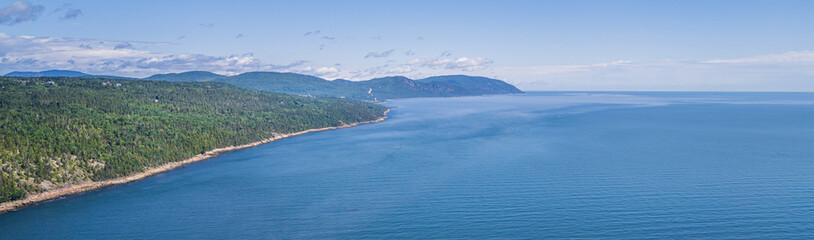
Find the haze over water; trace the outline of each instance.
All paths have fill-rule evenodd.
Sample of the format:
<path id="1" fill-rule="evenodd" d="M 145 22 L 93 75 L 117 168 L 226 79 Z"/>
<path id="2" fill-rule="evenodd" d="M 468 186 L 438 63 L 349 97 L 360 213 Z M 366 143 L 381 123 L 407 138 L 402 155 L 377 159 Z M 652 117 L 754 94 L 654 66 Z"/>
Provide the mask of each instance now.
<path id="1" fill-rule="evenodd" d="M 307 134 L 227 154 L 138 182 L 53 201 L 0 216 L 0 239 L 266 238 L 293 239 L 334 238 L 342 239 L 449 238 L 708 238 L 809 239 L 814 237 L 814 93 L 619 93 L 539 92 L 522 95 L 431 99 L 411 99 L 390 101 L 390 118 L 384 122 L 345 129 Z"/>

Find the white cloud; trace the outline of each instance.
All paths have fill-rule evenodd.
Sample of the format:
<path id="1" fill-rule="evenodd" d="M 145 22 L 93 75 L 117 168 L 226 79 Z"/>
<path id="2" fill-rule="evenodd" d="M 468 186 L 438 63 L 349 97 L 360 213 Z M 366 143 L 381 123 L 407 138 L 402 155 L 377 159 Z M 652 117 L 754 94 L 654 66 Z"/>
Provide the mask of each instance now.
<path id="1" fill-rule="evenodd" d="M 426 67 L 432 69 L 437 69 L 441 68 L 446 69 L 453 70 L 472 71 L 484 69 L 490 64 L 492 63 L 492 60 L 484 57 L 477 57 L 473 58 L 465 57 L 461 57 L 459 58 L 420 58 L 414 59 L 408 62 L 407 65 L 421 67 Z"/>
<path id="2" fill-rule="evenodd" d="M 340 78 L 352 80 L 365 80 L 382 77 L 391 76 L 403 76 L 415 79 L 438 75 L 447 75 L 467 73 L 473 73 L 479 71 L 487 70 L 493 61 L 485 57 L 451 57 L 450 52 L 443 52 L 440 56 L 433 58 L 417 58 L 404 62 L 400 63 L 396 60 L 391 60 L 384 64 L 378 66 L 362 69 L 347 71 L 337 74 L 335 78 Z"/>
<path id="3" fill-rule="evenodd" d="M 399 66 L 401 67 L 396 67 L 386 70 L 385 74 L 390 75 L 398 75 L 409 74 L 413 72 L 414 70 L 412 67 L 408 66 Z"/>
<path id="4" fill-rule="evenodd" d="M 621 60 L 603 63 L 585 65 L 560 65 L 538 66 L 516 67 L 501 67 L 497 70 L 504 71 L 516 71 L 539 76 L 570 73 L 577 72 L 586 72 L 602 68 L 606 68 L 615 66 L 620 65 L 631 64 L 631 61 Z"/>
<path id="5" fill-rule="evenodd" d="M 320 67 L 313 71 L 319 75 L 337 74 L 336 73 L 340 72 L 340 70 L 338 68 L 334 67 Z"/>

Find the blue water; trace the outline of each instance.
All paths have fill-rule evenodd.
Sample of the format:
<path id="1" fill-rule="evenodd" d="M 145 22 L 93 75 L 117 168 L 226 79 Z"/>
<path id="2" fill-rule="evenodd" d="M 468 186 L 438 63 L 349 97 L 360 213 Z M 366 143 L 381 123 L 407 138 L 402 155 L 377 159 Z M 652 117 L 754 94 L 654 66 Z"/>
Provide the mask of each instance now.
<path id="1" fill-rule="evenodd" d="M 506 96 L 396 100 L 387 104 L 394 109 L 386 122 L 352 128 L 309 134 L 227 154 L 138 182 L 53 201 L 0 216 L 0 239 L 244 239 L 365 239 L 600 238 L 695 238 L 814 239 L 814 93 L 600 93 L 556 92 Z"/>

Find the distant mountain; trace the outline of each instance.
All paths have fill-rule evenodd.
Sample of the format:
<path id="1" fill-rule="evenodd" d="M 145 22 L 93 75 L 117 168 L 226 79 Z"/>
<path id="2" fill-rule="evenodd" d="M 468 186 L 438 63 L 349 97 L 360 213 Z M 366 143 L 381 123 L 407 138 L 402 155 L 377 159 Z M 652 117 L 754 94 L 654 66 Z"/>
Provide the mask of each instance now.
<path id="1" fill-rule="evenodd" d="M 64 70 L 46 70 L 48 71 L 32 72 L 26 72 L 16 71 L 5 74 L 4 77 L 72 77 L 95 78 L 99 78 L 122 79 L 134 79 L 129 77 L 114 76 L 104 75 L 93 75 L 80 72 L 76 71 Z"/>
<path id="2" fill-rule="evenodd" d="M 48 71 L 34 72 L 24 72 L 16 71 L 3 75 L 6 77 L 77 77 L 90 76 L 89 74 L 81 73 L 83 72 L 64 70 L 46 70 Z"/>
<path id="3" fill-rule="evenodd" d="M 249 72 L 233 76 L 216 79 L 214 81 L 229 83 L 241 87 L 263 91 L 296 94 L 307 95 L 309 94 L 317 96 L 328 96 L 340 89 L 332 89 L 329 81 L 313 76 L 294 73 L 264 72 Z"/>
<path id="4" fill-rule="evenodd" d="M 453 91 L 457 91 L 457 94 L 476 95 L 497 94 L 518 93 L 522 92 L 512 85 L 502 81 L 494 79 L 483 77 L 459 75 L 450 75 L 446 76 L 438 76 L 421 79 L 415 81 L 422 83 L 433 85 L 448 85 L 458 87 Z"/>
<path id="5" fill-rule="evenodd" d="M 215 79 L 224 77 L 226 76 L 204 71 L 191 71 L 189 72 L 177 73 L 157 74 L 143 79 L 148 80 L 155 80 L 177 82 L 196 82 L 211 81 Z"/>
<path id="6" fill-rule="evenodd" d="M 331 81 L 308 75 L 293 73 L 267 72 L 249 72 L 233 76 L 226 76 L 204 71 L 192 71 L 179 73 L 158 74 L 142 79 L 175 82 L 222 82 L 253 90 L 313 96 L 344 98 L 369 101 L 384 101 L 388 99 L 420 97 L 448 97 L 522 93 L 522 91 L 504 81 L 483 77 L 459 75 L 438 76 L 415 80 L 401 76 L 397 76 L 377 78 L 365 81 L 351 81 L 339 79 Z M 50 70 L 39 72 L 12 72 L 4 75 L 8 77 L 71 77 L 94 78 L 130 79 L 126 77 L 91 75 L 76 71 L 58 70 Z"/>
<path id="7" fill-rule="evenodd" d="M 519 89 L 500 80 L 482 77 L 460 75 L 431 77 L 418 80 L 414 80 L 400 76 L 378 78 L 365 81 L 349 81 L 340 79 L 332 81 L 313 76 L 294 73 L 264 72 L 249 72 L 234 76 L 223 76 L 208 72 L 186 72 L 175 74 L 160 74 L 145 78 L 149 80 L 178 81 L 206 81 L 223 82 L 246 88 L 264 91 L 316 96 L 336 97 L 372 101 L 383 101 L 388 99 L 418 97 L 443 97 L 522 93 Z"/>

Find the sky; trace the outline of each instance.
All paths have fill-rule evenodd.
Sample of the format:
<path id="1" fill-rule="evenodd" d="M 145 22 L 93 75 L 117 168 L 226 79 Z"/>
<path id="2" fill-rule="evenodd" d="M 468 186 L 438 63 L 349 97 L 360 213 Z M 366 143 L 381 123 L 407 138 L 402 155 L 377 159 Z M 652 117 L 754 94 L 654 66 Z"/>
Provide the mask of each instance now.
<path id="1" fill-rule="evenodd" d="M 0 1 L 0 73 L 62 69 L 97 74 L 144 77 L 159 73 L 201 70 L 230 75 L 253 71 L 297 72 L 332 79 L 364 80 L 387 76 L 406 76 L 412 78 L 453 74 L 475 75 L 498 78 L 526 90 L 666 91 L 814 91 L 814 1 L 475 1 L 149 1 L 66 1 L 33 0 L 29 1 Z"/>

